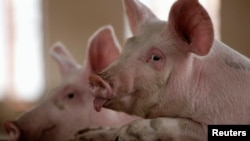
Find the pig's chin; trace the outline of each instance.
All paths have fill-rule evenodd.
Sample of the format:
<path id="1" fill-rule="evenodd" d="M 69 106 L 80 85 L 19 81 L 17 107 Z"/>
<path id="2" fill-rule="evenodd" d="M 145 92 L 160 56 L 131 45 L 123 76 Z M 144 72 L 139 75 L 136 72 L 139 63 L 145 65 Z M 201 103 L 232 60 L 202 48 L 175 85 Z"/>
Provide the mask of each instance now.
<path id="1" fill-rule="evenodd" d="M 102 107 L 104 107 L 106 103 L 107 103 L 111 100 L 110 99 L 97 97 L 94 99 L 94 107 L 97 112 L 100 112 Z"/>
<path id="2" fill-rule="evenodd" d="M 22 140 L 29 141 L 40 141 L 55 140 L 53 139 L 56 133 L 56 125 L 52 124 L 50 125 L 49 125 L 43 128 L 44 129 L 39 129 L 41 130 L 36 132 L 39 134 L 34 133 L 34 135 L 29 136 L 25 136 L 25 133 L 22 137 L 22 134 L 21 137 L 20 141 L 24 141 Z"/>

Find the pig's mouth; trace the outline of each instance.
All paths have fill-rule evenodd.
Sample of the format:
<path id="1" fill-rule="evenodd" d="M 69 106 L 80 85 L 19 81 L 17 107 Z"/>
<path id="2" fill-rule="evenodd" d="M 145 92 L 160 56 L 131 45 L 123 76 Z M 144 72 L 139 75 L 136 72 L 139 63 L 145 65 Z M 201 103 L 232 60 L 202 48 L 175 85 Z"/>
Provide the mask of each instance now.
<path id="1" fill-rule="evenodd" d="M 43 128 L 41 132 L 43 133 L 40 135 L 43 135 L 49 132 L 50 132 L 56 128 L 56 125 L 54 124 L 50 124 L 50 125 L 46 127 L 44 129 Z"/>
<path id="2" fill-rule="evenodd" d="M 94 106 L 96 111 L 99 112 L 101 111 L 101 108 L 108 104 L 111 99 L 106 98 L 96 97 L 94 100 Z"/>
<path id="3" fill-rule="evenodd" d="M 32 140 L 37 141 L 42 141 L 46 140 L 50 138 L 51 139 L 56 132 L 56 130 L 57 126 L 54 124 L 50 124 L 45 127 L 41 129 L 36 131 L 38 134 L 34 134 L 34 136 L 28 136 L 24 139 L 31 141 L 30 140 L 34 141 Z"/>
<path id="4" fill-rule="evenodd" d="M 7 121 L 4 123 L 5 129 L 9 137 L 9 140 L 14 141 L 38 141 L 43 140 L 42 138 L 49 133 L 51 133 L 56 127 L 56 125 L 52 124 L 49 125 L 45 127 L 39 131 L 35 131 L 34 134 L 31 134 L 27 131 L 20 127 L 23 127 L 19 125 L 18 122 L 14 121 Z"/>
<path id="5" fill-rule="evenodd" d="M 110 102 L 112 95 L 112 91 L 111 87 L 109 83 L 104 81 L 100 76 L 93 74 L 94 75 L 90 75 L 89 79 L 90 81 L 90 85 L 94 98 L 95 96 L 94 102 L 94 106 L 96 111 L 101 111 L 101 108 L 105 106 L 106 104 Z"/>

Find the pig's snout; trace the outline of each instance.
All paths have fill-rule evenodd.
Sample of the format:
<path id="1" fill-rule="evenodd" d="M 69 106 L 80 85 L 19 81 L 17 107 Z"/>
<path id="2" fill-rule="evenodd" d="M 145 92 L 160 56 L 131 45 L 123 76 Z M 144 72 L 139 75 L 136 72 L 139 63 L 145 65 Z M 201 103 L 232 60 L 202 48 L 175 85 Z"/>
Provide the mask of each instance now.
<path id="1" fill-rule="evenodd" d="M 94 106 L 96 111 L 100 111 L 103 106 L 111 99 L 112 90 L 109 84 L 110 83 L 108 83 L 99 76 L 95 74 L 91 74 L 93 75 L 90 75 L 89 79 L 90 87 L 95 98 L 94 101 Z"/>
<path id="2" fill-rule="evenodd" d="M 20 137 L 20 131 L 15 121 L 5 121 L 4 123 L 4 127 L 8 135 L 9 141 L 18 141 Z"/>

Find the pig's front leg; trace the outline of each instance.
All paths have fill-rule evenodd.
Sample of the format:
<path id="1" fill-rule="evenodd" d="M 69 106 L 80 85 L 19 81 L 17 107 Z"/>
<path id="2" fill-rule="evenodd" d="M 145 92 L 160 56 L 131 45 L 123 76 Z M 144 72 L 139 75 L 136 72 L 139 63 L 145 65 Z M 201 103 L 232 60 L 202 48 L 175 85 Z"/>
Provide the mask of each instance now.
<path id="1" fill-rule="evenodd" d="M 207 137 L 206 133 L 203 128 L 202 125 L 193 121 L 188 119 L 178 118 L 157 118 L 153 119 L 148 119 L 138 120 L 134 121 L 129 124 L 126 125 L 121 128 L 115 141 L 206 141 Z"/>
<path id="2" fill-rule="evenodd" d="M 201 124 L 198 123 L 188 119 L 180 118 L 156 118 L 154 119 L 144 119 L 136 120 L 130 123 L 125 125 L 118 130 L 119 129 L 108 129 L 102 128 L 91 130 L 86 130 L 83 132 L 77 135 L 75 140 L 73 141 L 100 141 L 98 140 L 107 141 L 157 141 L 161 140 L 166 141 L 206 141 L 207 137 L 206 133 L 203 128 Z"/>
<path id="3" fill-rule="evenodd" d="M 119 128 L 109 128 L 99 127 L 97 128 L 87 128 L 80 131 L 76 134 L 75 135 L 74 139 L 70 140 L 71 141 L 115 141 L 115 140 L 117 136 L 117 134 L 119 130 Z"/>

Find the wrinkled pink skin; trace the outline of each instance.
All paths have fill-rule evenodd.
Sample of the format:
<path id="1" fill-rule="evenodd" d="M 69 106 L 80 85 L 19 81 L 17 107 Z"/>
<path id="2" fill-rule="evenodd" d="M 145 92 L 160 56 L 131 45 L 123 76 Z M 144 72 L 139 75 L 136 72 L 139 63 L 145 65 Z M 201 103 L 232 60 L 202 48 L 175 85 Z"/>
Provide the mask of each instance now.
<path id="1" fill-rule="evenodd" d="M 119 53 L 119 48 L 112 48 L 116 46 L 110 46 L 102 47 L 91 43 L 95 40 L 98 40 L 99 36 L 103 36 L 110 37 L 113 32 L 112 27 L 108 26 L 102 28 L 95 33 L 90 40 L 89 44 L 90 46 L 86 61 L 83 67 L 77 63 L 62 44 L 57 44 L 52 48 L 51 53 L 52 57 L 57 61 L 63 78 L 62 82 L 53 90 L 50 93 L 41 103 L 29 111 L 18 117 L 16 121 L 6 121 L 4 125 L 6 130 L 9 135 L 9 141 L 67 141 L 72 138 L 77 131 L 84 128 L 96 126 L 101 126 L 116 127 L 129 122 L 136 118 L 123 113 L 119 113 L 108 109 L 104 109 L 100 112 L 96 112 L 93 106 L 93 97 L 89 88 L 88 79 L 89 74 L 98 72 L 106 67 L 118 57 Z M 108 41 L 113 39 L 111 38 L 106 38 L 106 45 L 108 45 Z M 112 52 L 112 56 L 106 53 Z M 101 63 L 98 62 L 102 59 Z"/>
<path id="2" fill-rule="evenodd" d="M 199 4 L 197 0 L 179 0 L 172 6 L 169 17 L 168 22 L 159 20 L 151 11 L 137 0 L 124 0 L 125 7 L 133 34 L 133 37 L 129 38 L 125 44 L 119 58 L 111 65 L 106 69 L 96 75 L 91 75 L 89 79 L 94 92 L 95 100 L 95 108 L 99 111 L 104 107 L 137 115 L 146 118 L 169 117 L 178 117 L 192 120 L 187 125 L 192 128 L 192 121 L 200 124 L 202 130 L 203 128 L 206 135 L 207 124 L 250 124 L 250 93 L 250 63 L 249 59 L 214 38 L 212 24 L 210 18 L 204 8 Z M 100 97 L 103 101 L 99 102 Z M 183 128 L 184 132 L 188 130 Z"/>

